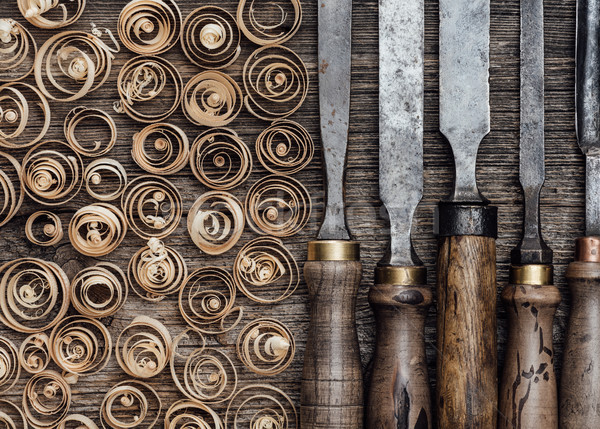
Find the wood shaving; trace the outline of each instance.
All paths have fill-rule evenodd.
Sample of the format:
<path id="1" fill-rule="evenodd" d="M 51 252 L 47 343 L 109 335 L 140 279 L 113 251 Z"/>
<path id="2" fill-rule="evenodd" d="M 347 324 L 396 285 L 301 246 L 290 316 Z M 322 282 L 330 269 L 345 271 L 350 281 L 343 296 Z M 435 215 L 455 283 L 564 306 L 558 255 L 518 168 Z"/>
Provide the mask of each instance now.
<path id="1" fill-rule="evenodd" d="M 45 370 L 50 362 L 51 358 L 50 351 L 50 338 L 44 333 L 39 333 L 28 336 L 21 344 L 19 351 L 19 361 L 22 367 L 28 372 L 32 374 L 36 374 Z"/>
<path id="2" fill-rule="evenodd" d="M 91 318 L 100 318 L 112 316 L 122 307 L 126 300 L 128 295 L 127 280 L 125 275 L 121 269 L 116 265 L 108 262 L 100 262 L 96 266 L 86 268 L 78 272 L 72 281 L 70 291 L 70 297 L 73 308 L 82 315 Z"/>
<path id="3" fill-rule="evenodd" d="M 247 180 L 252 170 L 252 155 L 249 148 L 237 135 L 234 131 L 227 129 L 211 129 L 201 134 L 195 141 L 192 147 L 190 159 L 190 165 L 193 173 L 200 182 L 211 189 L 220 190 L 227 190 L 235 188 Z"/>
<path id="4" fill-rule="evenodd" d="M 263 46 L 250 55 L 243 68 L 244 87 L 247 95 L 244 99 L 244 103 L 249 111 L 260 119 L 271 121 L 288 117 L 299 109 L 304 102 L 308 93 L 309 79 L 308 72 L 304 63 L 297 54 L 288 48 L 281 46 Z"/>
<path id="5" fill-rule="evenodd" d="M 110 201 L 119 198 L 124 191 L 127 184 L 127 173 L 123 166 L 116 160 L 107 158 L 101 158 L 90 163 L 86 168 L 83 174 L 83 180 L 85 184 L 85 188 L 89 195 L 98 200 L 103 201 Z"/>
<path id="6" fill-rule="evenodd" d="M 111 204 L 103 203 L 97 203 L 79 209 L 74 215 L 69 226 L 69 238 L 74 248 L 81 253 L 88 256 L 97 257 L 107 255 L 117 248 L 124 238 L 127 231 L 127 225 L 125 217 L 121 211 Z"/>
<path id="7" fill-rule="evenodd" d="M 117 128 L 113 119 L 105 112 L 99 109 L 89 108 L 83 106 L 79 106 L 71 110 L 65 119 L 64 128 L 64 133 L 67 141 L 75 151 L 84 156 L 93 157 L 98 157 L 103 155 L 110 151 L 114 146 L 117 140 Z M 99 123 L 104 123 L 108 126 L 111 136 L 108 142 L 104 143 L 100 140 L 95 140 L 92 147 L 85 147 L 80 143 L 76 137 L 76 130 L 78 125 L 86 120 L 93 121 L 95 126 Z M 95 137 L 98 134 L 94 132 Z"/>
<path id="8" fill-rule="evenodd" d="M 0 227 L 9 222 L 18 212 L 22 204 L 24 197 L 24 189 L 22 179 L 22 170 L 20 165 L 16 159 L 7 153 L 0 152 L 0 178 L 1 200 L 2 202 L 0 210 Z"/>
<path id="9" fill-rule="evenodd" d="M 81 16 L 85 8 L 86 0 L 72 0 L 68 1 L 62 0 L 17 0 L 17 4 L 23 16 L 34 26 L 45 29 L 54 29 L 64 27 L 75 23 Z"/>
<path id="10" fill-rule="evenodd" d="M 314 144 L 310 135 L 306 129 L 296 122 L 288 120 L 280 120 L 275 122 L 260 134 L 256 141 L 256 154 L 261 164 L 269 171 L 276 174 L 288 175 L 296 173 L 303 169 L 312 161 L 314 153 Z"/>
<path id="11" fill-rule="evenodd" d="M 25 233 L 28 240 L 34 244 L 41 246 L 52 246 L 60 242 L 64 234 L 61 219 L 55 214 L 48 211 L 37 211 L 28 218 L 25 227 Z M 40 219 L 45 219 L 41 226 L 39 223 Z"/>
<path id="12" fill-rule="evenodd" d="M 184 131 L 177 126 L 165 123 L 158 123 L 149 125 L 133 136 L 132 156 L 137 165 L 144 170 L 152 174 L 164 175 L 168 175 L 176 173 L 183 169 L 188 162 L 189 158 L 189 141 Z"/>
<path id="13" fill-rule="evenodd" d="M 9 401 L 0 399 L 0 426 L 4 429 L 28 429 L 29 427 L 25 416 L 19 407 L 13 403 Z"/>
<path id="14" fill-rule="evenodd" d="M 46 370 L 33 375 L 27 383 L 23 392 L 23 396 L 22 405 L 24 413 L 29 423 L 37 429 L 49 429 L 54 428 L 64 421 L 68 414 L 71 402 L 71 388 L 65 379 L 57 372 L 50 370 Z"/>
<path id="15" fill-rule="evenodd" d="M 195 244 L 204 252 L 210 255 L 218 255 L 226 252 L 238 242 L 242 234 L 245 223 L 243 210 L 238 199 L 231 194 L 223 191 L 211 191 L 200 196 L 195 202 L 188 213 L 187 226 L 189 234 Z"/>
<path id="16" fill-rule="evenodd" d="M 203 6 L 190 13 L 184 21 L 181 40 L 183 51 L 190 61 L 200 67 L 215 70 L 227 67 L 235 62 L 241 52 L 240 42 L 241 34 L 235 19 L 230 13 L 220 7 L 212 6 Z"/>
<path id="17" fill-rule="evenodd" d="M 250 226 L 256 233 L 271 235 L 278 237 L 288 237 L 296 234 L 302 230 L 310 218 L 312 207 L 311 199 L 305 187 L 298 181 L 290 177 L 285 176 L 271 175 L 257 181 L 248 192 L 245 202 L 245 212 Z"/>
<path id="18" fill-rule="evenodd" d="M 261 45 L 276 45 L 284 43 L 293 37 L 300 28 L 302 20 L 302 9 L 300 0 L 287 0 L 285 6 L 281 5 L 282 1 L 246 0 L 240 0 L 237 10 L 237 20 L 240 27 L 245 36 L 254 43 Z M 273 16 L 279 16 L 279 22 L 273 20 Z M 270 17 L 266 20 L 261 22 L 261 18 Z"/>
<path id="19" fill-rule="evenodd" d="M 188 400 L 180 400 L 173 403 L 167 412 L 165 418 L 164 429 L 223 429 L 224 427 L 221 419 L 218 414 L 209 407 L 201 402 Z"/>
<path id="20" fill-rule="evenodd" d="M 25 78 L 33 71 L 34 65 L 34 59 L 37 52 L 37 44 L 29 31 L 23 26 L 13 19 L 4 18 L 0 20 L 0 82 L 14 82 L 19 81 Z"/>
<path id="21" fill-rule="evenodd" d="M 58 426 L 57 429 L 65 429 L 69 428 L 80 429 L 99 429 L 97 425 L 93 421 L 87 417 L 79 414 L 68 415 Z M 68 426 L 67 423 L 71 423 Z"/>
<path id="22" fill-rule="evenodd" d="M 4 393 L 10 389 L 15 385 L 19 378 L 21 371 L 18 352 L 14 344 L 8 338 L 0 337 L 0 393 Z"/>
<path id="23" fill-rule="evenodd" d="M 135 380 L 128 380 L 117 384 L 110 389 L 104 397 L 100 410 L 101 425 L 105 429 L 109 427 L 113 429 L 118 429 L 145 428 L 150 429 L 155 427 L 162 409 L 162 404 L 159 396 L 155 389 L 146 383 Z"/>

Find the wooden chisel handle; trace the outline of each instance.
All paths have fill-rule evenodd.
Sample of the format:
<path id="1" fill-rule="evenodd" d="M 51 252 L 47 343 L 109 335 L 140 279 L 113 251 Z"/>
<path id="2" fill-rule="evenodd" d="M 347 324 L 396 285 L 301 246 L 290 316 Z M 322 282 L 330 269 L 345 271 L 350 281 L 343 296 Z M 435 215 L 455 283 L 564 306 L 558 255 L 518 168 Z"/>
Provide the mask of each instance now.
<path id="1" fill-rule="evenodd" d="M 431 429 L 433 424 L 431 412 L 431 401 L 425 349 L 424 332 L 425 319 L 432 300 L 432 293 L 429 287 L 425 286 L 426 272 L 425 267 L 379 267 L 376 272 L 376 284 L 370 289 L 369 300 L 375 314 L 377 329 L 376 345 L 367 405 L 366 427 L 376 429 Z"/>
<path id="2" fill-rule="evenodd" d="M 552 285 L 552 267 L 548 265 L 525 265 L 511 268 L 512 283 L 503 290 L 502 297 L 508 316 L 508 339 L 499 395 L 498 429 L 533 428 L 558 429 L 558 404 L 556 378 L 554 370 L 553 334 L 553 322 L 555 313 L 561 298 L 558 288 Z"/>
<path id="3" fill-rule="evenodd" d="M 363 380 L 358 339 L 355 321 L 356 299 L 362 273 L 362 267 L 359 257 L 358 243 L 341 241 L 320 241 L 309 243 L 309 259 L 304 268 L 304 274 L 308 287 L 311 304 L 309 329 L 305 353 L 301 389 L 301 428 L 306 429 L 363 429 Z"/>

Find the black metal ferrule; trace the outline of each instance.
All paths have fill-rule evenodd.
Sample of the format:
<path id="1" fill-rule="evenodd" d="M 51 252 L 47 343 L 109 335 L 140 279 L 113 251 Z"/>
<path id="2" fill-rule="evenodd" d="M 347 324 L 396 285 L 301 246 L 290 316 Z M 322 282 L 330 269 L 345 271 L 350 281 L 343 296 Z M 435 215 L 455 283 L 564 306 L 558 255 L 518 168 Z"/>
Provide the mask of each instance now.
<path id="1" fill-rule="evenodd" d="M 481 236 L 497 238 L 497 207 L 481 204 L 460 203 L 441 201 L 438 205 L 435 212 L 434 227 L 434 233 L 440 237 L 459 236 Z"/>

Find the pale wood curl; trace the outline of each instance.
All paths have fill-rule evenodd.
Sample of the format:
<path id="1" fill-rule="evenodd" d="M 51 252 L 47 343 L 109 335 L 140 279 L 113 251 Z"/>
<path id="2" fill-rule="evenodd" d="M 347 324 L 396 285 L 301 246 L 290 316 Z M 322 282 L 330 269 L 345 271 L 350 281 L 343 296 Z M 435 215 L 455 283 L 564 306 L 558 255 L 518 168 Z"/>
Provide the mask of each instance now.
<path id="1" fill-rule="evenodd" d="M 37 211 L 28 218 L 25 227 L 25 233 L 28 240 L 34 244 L 41 246 L 52 246 L 59 243 L 63 237 L 64 234 L 61 220 L 56 214 L 48 211 Z M 34 227 L 39 219 L 43 217 L 46 219 L 40 231 L 34 231 Z M 43 238 L 37 238 L 41 236 Z"/>
<path id="2" fill-rule="evenodd" d="M 70 293 L 71 303 L 74 309 L 84 316 L 92 318 L 100 318 L 112 316 L 124 305 L 128 295 L 127 279 L 124 273 L 117 265 L 107 262 L 100 262 L 95 266 L 86 268 L 78 272 L 71 284 Z"/>
<path id="3" fill-rule="evenodd" d="M 85 255 L 95 257 L 107 255 L 117 248 L 124 238 L 127 231 L 127 223 L 125 217 L 121 211 L 113 205 L 105 203 L 97 203 L 79 209 L 74 215 L 69 226 L 69 238 L 71 243 L 76 250 Z"/>
<path id="4" fill-rule="evenodd" d="M 154 428 L 160 416 L 162 408 L 162 404 L 159 395 L 153 387 L 146 383 L 135 380 L 128 380 L 119 383 L 112 387 L 105 395 L 100 408 L 100 419 L 102 427 L 106 429 L 109 427 L 113 429 L 150 429 Z"/>
<path id="5" fill-rule="evenodd" d="M 0 399 L 0 426 L 4 429 L 29 429 L 28 423 L 25 416 L 19 407 L 13 403 L 7 400 Z"/>
<path id="6" fill-rule="evenodd" d="M 158 123 L 149 125 L 133 136 L 133 143 L 131 153 L 134 160 L 139 167 L 152 174 L 164 175 L 168 175 L 176 173 L 183 169 L 188 162 L 189 158 L 189 141 L 184 131 L 180 128 L 174 125 L 166 123 Z"/>
<path id="7" fill-rule="evenodd" d="M 300 0 L 285 0 L 290 4 L 286 7 L 281 5 L 282 1 L 246 0 L 239 0 L 237 11 L 237 21 L 242 31 L 247 38 L 258 45 L 274 45 L 284 43 L 293 37 L 300 28 L 302 20 L 302 6 Z M 261 22 L 260 17 L 265 16 L 274 17 L 279 15 L 280 19 L 276 24 Z M 288 19 L 291 14 L 293 19 Z"/>
<path id="8" fill-rule="evenodd" d="M 175 401 L 166 413 L 164 429 L 223 429 L 224 427 L 221 419 L 218 414 L 202 402 L 189 400 L 183 400 Z"/>
<path id="9" fill-rule="evenodd" d="M 25 78 L 33 71 L 34 65 L 34 60 L 37 53 L 37 44 L 29 31 L 23 26 L 15 20 L 8 18 L 2 18 L 0 21 L 0 82 L 14 82 L 19 81 Z"/>
<path id="10" fill-rule="evenodd" d="M 49 429 L 54 428 L 60 424 L 67 417 L 71 402 L 71 389 L 67 381 L 57 372 L 50 370 L 45 370 L 32 376 L 26 385 L 23 394 L 22 406 L 28 422 L 37 429 Z"/>
<path id="11" fill-rule="evenodd" d="M 0 208 L 0 227 L 9 222 L 18 212 L 22 204 L 24 197 L 24 190 L 22 176 L 22 170 L 21 166 L 15 158 L 5 152 L 0 152 L 0 201 L 2 201 Z"/>
<path id="12" fill-rule="evenodd" d="M 71 110 L 66 116 L 64 124 L 64 133 L 67 141 L 75 151 L 82 155 L 92 157 L 98 157 L 104 155 L 112 149 L 117 140 L 117 128 L 113 119 L 105 112 L 98 109 L 80 106 Z M 108 126 L 111 136 L 108 142 L 104 143 L 102 141 L 96 140 L 93 147 L 84 147 L 78 140 L 76 136 L 76 130 L 78 125 L 82 122 L 90 119 L 102 121 Z"/>
<path id="13" fill-rule="evenodd" d="M 23 16 L 33 25 L 39 28 L 48 29 L 55 29 L 67 26 L 76 22 L 82 14 L 85 8 L 86 0 L 17 0 L 17 4 Z"/>
<path id="14" fill-rule="evenodd" d="M 19 351 L 19 360 L 22 367 L 28 372 L 32 374 L 40 373 L 46 369 L 51 360 L 50 349 L 50 338 L 44 333 L 39 333 L 28 336 L 21 344 Z"/>
<path id="15" fill-rule="evenodd" d="M 87 166 L 83 174 L 83 180 L 85 184 L 85 188 L 89 195 L 101 201 L 110 201 L 119 198 L 124 191 L 127 185 L 127 173 L 124 167 L 118 161 L 108 158 L 102 158 L 93 161 Z"/>
<path id="16" fill-rule="evenodd" d="M 305 128 L 296 122 L 288 120 L 278 120 L 260 134 L 256 141 L 256 154 L 261 164 L 269 171 L 276 174 L 290 175 L 298 172 L 304 168 L 312 161 L 314 153 L 314 144 L 312 138 Z"/>
<path id="17" fill-rule="evenodd" d="M 8 338 L 0 337 L 0 393 L 4 393 L 9 390 L 15 385 L 19 378 L 21 371 L 19 356 L 16 346 Z"/>

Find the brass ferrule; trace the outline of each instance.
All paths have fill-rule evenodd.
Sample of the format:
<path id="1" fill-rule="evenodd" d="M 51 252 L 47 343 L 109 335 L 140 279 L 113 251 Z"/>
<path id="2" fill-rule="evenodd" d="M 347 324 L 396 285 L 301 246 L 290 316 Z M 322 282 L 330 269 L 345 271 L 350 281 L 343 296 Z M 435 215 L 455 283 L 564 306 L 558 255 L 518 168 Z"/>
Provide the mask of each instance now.
<path id="1" fill-rule="evenodd" d="M 381 266 L 376 268 L 375 273 L 375 284 L 384 284 L 414 286 L 426 284 L 427 271 L 424 266 L 408 266 L 404 267 L 394 266 Z"/>
<path id="2" fill-rule="evenodd" d="M 600 262 L 600 237 L 594 236 L 589 236 L 576 239 L 575 258 L 576 261 L 585 262 Z"/>
<path id="3" fill-rule="evenodd" d="M 517 285 L 553 285 L 553 268 L 551 265 L 531 264 L 526 265 L 518 266 L 511 266 L 510 273 L 510 284 Z"/>
<path id="4" fill-rule="evenodd" d="M 360 244 L 354 241 L 340 240 L 320 240 L 318 241 L 312 241 L 308 243 L 308 261 L 360 261 Z"/>

